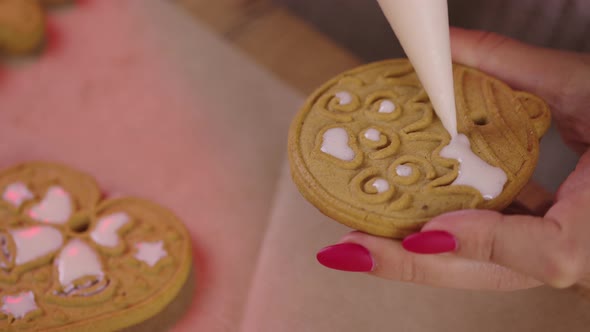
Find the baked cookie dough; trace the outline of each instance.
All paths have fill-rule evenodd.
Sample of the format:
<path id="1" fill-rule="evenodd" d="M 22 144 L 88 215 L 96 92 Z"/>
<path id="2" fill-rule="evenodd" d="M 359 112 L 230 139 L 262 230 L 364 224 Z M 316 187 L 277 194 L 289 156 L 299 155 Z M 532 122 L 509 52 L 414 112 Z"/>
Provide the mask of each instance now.
<path id="1" fill-rule="evenodd" d="M 42 162 L 27 162 L 0 172 L 0 331 L 114 331 L 138 324 L 154 316 L 177 298 L 182 287 L 186 287 L 192 264 L 190 236 L 180 220 L 168 210 L 152 202 L 132 197 L 105 198 L 92 177 L 62 165 Z"/>
<path id="2" fill-rule="evenodd" d="M 449 211 L 472 208 L 501 210 L 508 206 L 529 180 L 537 163 L 540 138 L 550 126 L 550 112 L 546 103 L 532 94 L 514 90 L 504 83 L 477 70 L 454 64 L 454 76 L 459 136 L 452 140 L 436 115 L 409 61 L 405 59 L 396 59 L 369 64 L 346 72 L 327 82 L 312 94 L 292 122 L 289 135 L 289 158 L 293 180 L 304 197 L 326 215 L 352 228 L 380 236 L 400 238 L 419 230 L 423 224 L 435 216 Z M 474 156 L 466 158 L 454 148 L 460 147 Z"/>

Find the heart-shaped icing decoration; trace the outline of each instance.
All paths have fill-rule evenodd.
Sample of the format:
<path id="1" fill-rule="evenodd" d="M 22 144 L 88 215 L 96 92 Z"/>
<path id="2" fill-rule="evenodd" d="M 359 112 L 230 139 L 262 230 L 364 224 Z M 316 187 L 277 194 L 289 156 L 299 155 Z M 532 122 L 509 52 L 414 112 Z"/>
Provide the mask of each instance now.
<path id="1" fill-rule="evenodd" d="M 188 278 L 192 260 L 189 234 L 180 221 L 169 211 L 151 202 L 135 198 L 103 198 L 95 181 L 91 177 L 61 165 L 37 162 L 22 164 L 0 173 L 0 331 L 35 331 L 39 330 L 64 331 L 97 331 L 116 330 L 142 322 L 162 309 L 176 297 Z"/>
<path id="2" fill-rule="evenodd" d="M 359 148 L 355 136 L 352 135 L 348 129 L 342 126 L 331 126 L 321 131 L 316 138 L 316 153 L 322 157 L 327 159 L 336 164 L 344 168 L 354 169 L 362 163 L 364 156 L 361 150 Z"/>

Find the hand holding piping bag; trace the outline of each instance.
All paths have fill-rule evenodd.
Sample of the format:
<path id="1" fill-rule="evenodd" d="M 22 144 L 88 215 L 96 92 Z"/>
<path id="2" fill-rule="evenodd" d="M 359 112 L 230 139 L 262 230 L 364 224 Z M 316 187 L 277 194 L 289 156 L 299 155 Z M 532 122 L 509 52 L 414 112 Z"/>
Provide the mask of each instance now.
<path id="1" fill-rule="evenodd" d="M 522 215 L 505 215 L 490 211 L 459 211 L 439 216 L 427 223 L 421 232 L 407 237 L 402 243 L 357 232 L 346 235 L 337 245 L 324 248 L 318 254 L 319 261 L 328 267 L 349 271 L 363 271 L 382 278 L 452 288 L 498 290 L 513 290 L 529 288 L 545 284 L 559 288 L 563 288 L 590 281 L 590 125 L 590 55 L 546 49 L 530 46 L 492 33 L 452 29 L 451 34 L 453 61 L 477 68 L 505 81 L 515 88 L 531 91 L 551 104 L 553 118 L 564 140 L 581 155 L 578 165 L 561 186 L 556 195 L 554 204 L 542 218 Z"/>

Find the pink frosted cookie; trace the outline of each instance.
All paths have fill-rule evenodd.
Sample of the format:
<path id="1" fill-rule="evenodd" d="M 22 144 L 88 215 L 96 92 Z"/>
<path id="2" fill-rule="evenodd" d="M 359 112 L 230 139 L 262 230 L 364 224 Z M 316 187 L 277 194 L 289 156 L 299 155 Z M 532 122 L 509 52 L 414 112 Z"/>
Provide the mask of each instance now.
<path id="1" fill-rule="evenodd" d="M 92 177 L 61 165 L 41 162 L 32 162 L 15 166 L 0 173 L 0 331 L 112 331 L 138 324 L 152 317 L 178 298 L 181 288 L 187 285 L 192 264 L 190 238 L 182 223 L 168 210 L 148 201 L 131 197 L 107 199 L 102 196 L 98 186 Z"/>

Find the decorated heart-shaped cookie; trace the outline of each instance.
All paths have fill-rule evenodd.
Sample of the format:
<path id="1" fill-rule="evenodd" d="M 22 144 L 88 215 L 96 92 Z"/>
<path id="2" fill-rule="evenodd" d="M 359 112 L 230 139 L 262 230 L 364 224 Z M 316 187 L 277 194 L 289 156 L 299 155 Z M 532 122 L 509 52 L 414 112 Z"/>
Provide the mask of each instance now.
<path id="1" fill-rule="evenodd" d="M 191 248 L 189 235 L 181 222 L 169 211 L 151 202 L 136 198 L 104 198 L 93 178 L 64 166 L 40 162 L 30 162 L 13 167 L 0 173 L 0 331 L 112 331 L 139 323 L 156 314 L 173 300 L 187 280 L 191 267 Z"/>

